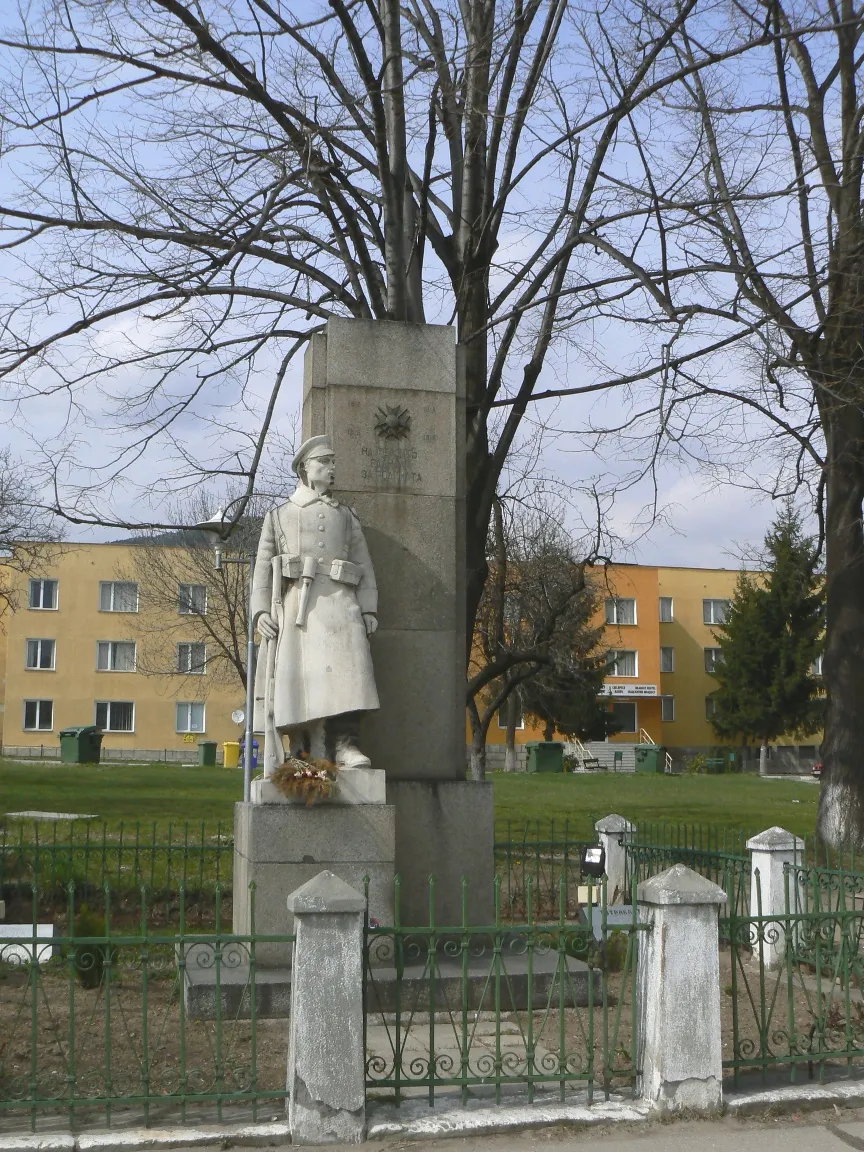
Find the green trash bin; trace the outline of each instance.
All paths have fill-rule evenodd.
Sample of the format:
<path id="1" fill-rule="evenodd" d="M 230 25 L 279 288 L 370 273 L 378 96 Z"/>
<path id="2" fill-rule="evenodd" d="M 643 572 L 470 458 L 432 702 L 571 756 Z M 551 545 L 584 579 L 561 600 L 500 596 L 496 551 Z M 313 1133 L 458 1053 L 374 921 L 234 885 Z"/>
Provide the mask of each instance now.
<path id="1" fill-rule="evenodd" d="M 94 725 L 68 727 L 59 732 L 61 763 L 81 764 L 96 763 L 100 762 L 102 735 L 102 731 Z"/>
<path id="2" fill-rule="evenodd" d="M 526 771 L 530 773 L 542 773 L 546 772 L 557 773 L 563 772 L 563 743 L 555 741 L 534 741 L 526 743 L 527 755 Z"/>
<path id="3" fill-rule="evenodd" d="M 216 741 L 198 741 L 199 755 L 199 765 L 207 767 L 215 767 L 217 762 L 217 749 L 218 745 Z"/>
<path id="4" fill-rule="evenodd" d="M 644 743 L 635 745 L 635 772 L 654 773 L 660 771 L 662 749 L 658 745 Z"/>

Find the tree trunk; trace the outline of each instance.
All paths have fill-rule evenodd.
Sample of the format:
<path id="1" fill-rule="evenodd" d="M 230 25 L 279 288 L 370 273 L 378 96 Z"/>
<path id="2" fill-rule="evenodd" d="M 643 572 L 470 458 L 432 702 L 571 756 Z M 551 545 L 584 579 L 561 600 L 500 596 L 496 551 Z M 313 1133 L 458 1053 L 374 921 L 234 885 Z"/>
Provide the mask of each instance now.
<path id="1" fill-rule="evenodd" d="M 823 841 L 835 847 L 864 847 L 864 532 L 862 528 L 862 506 L 864 502 L 864 416 L 859 405 L 837 405 L 831 424 L 826 423 L 826 504 L 825 525 L 827 610 L 823 675 L 827 694 L 825 727 L 822 748 L 823 772 L 816 829 Z"/>
<path id="2" fill-rule="evenodd" d="M 519 700 L 515 691 L 510 694 L 507 700 L 507 720 L 505 746 L 505 762 L 504 771 L 509 772 L 516 772 L 518 768 L 515 741 L 516 728 L 519 715 Z"/>
<path id="3" fill-rule="evenodd" d="M 475 703 L 472 699 L 469 703 L 468 710 L 470 719 L 472 736 L 469 770 L 469 776 L 472 781 L 481 782 L 486 779 L 486 729 L 481 720 Z"/>
<path id="4" fill-rule="evenodd" d="M 760 744 L 759 757 L 759 775 L 763 777 L 768 774 L 768 744 L 764 741 Z"/>
<path id="5" fill-rule="evenodd" d="M 546 723 L 544 729 L 544 741 L 548 742 L 552 741 L 554 734 L 554 721 L 550 719 Z"/>

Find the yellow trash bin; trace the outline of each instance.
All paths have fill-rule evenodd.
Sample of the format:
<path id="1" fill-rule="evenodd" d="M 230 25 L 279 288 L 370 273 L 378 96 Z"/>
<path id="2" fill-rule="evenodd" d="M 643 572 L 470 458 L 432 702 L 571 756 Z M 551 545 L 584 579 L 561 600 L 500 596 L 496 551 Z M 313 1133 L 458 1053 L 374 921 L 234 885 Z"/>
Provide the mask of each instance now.
<path id="1" fill-rule="evenodd" d="M 239 766 L 240 752 L 240 743 L 236 741 L 228 741 L 223 743 L 223 762 L 225 768 L 236 768 Z"/>

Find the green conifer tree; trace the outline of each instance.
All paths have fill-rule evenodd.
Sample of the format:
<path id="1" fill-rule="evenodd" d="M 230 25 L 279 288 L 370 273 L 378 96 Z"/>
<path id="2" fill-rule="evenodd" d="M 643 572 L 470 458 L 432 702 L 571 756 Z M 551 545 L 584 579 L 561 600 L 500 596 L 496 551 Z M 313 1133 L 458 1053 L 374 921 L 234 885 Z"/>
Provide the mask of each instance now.
<path id="1" fill-rule="evenodd" d="M 824 627 L 824 591 L 813 541 L 804 534 L 799 516 L 788 504 L 765 537 L 764 580 L 742 571 L 723 623 L 715 631 L 722 657 L 716 668 L 717 689 L 712 695 L 715 707 L 711 722 L 718 737 L 760 743 L 760 772 L 765 773 L 768 744 L 787 734 L 808 735 L 820 730 L 823 713 L 820 682 L 811 669 L 821 649 Z"/>

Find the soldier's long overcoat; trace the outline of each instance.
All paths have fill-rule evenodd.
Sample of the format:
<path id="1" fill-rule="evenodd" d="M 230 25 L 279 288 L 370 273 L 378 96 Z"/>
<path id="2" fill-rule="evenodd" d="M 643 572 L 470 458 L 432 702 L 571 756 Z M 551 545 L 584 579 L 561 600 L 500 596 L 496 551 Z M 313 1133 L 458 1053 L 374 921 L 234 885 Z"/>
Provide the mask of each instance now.
<path id="1" fill-rule="evenodd" d="M 276 650 L 273 695 L 274 724 L 282 729 L 349 712 L 373 710 L 379 707 L 370 650 L 362 614 L 377 612 L 377 589 L 370 555 L 359 521 L 350 508 L 301 484 L 288 501 L 265 516 L 257 554 L 251 605 L 254 622 L 264 612 L 276 611 L 279 632 Z M 317 558 L 316 572 L 309 588 L 307 620 L 302 628 L 296 624 L 305 557 Z M 265 660 L 261 658 L 256 672 L 255 731 L 264 731 Z M 278 556 L 283 578 L 274 598 L 273 557 Z"/>

